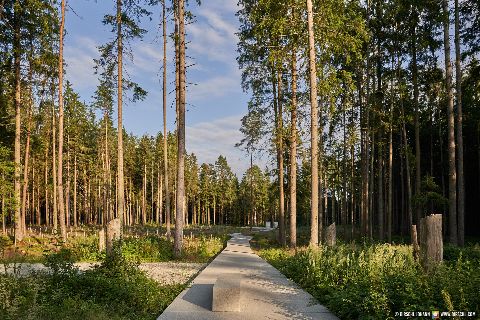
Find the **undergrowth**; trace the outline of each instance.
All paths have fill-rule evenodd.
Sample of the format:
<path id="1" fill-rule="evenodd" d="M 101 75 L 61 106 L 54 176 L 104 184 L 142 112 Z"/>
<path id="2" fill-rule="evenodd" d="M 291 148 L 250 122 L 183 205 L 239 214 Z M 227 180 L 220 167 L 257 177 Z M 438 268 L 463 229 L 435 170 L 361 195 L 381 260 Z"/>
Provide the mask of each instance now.
<path id="1" fill-rule="evenodd" d="M 373 244 L 367 245 L 342 244 L 332 248 L 322 246 L 317 249 L 306 248 L 295 252 L 278 248 L 261 249 L 258 254 L 310 293 L 342 319 L 393 319 L 396 311 L 430 311 L 434 310 L 453 311 L 473 311 L 480 315 L 480 266 L 478 258 L 478 247 L 465 250 L 446 248 L 448 259 L 434 270 L 427 274 L 413 258 L 411 247 L 406 245 Z"/>
<path id="2" fill-rule="evenodd" d="M 71 251 L 64 249 L 54 254 L 47 256 L 45 264 L 53 271 L 49 273 L 37 273 L 24 277 L 0 274 L 0 319 L 10 320 L 17 319 L 53 320 L 60 319 L 84 320 L 89 319 L 155 319 L 184 288 L 184 285 L 161 285 L 148 277 L 138 267 L 135 263 L 126 259 L 117 245 L 112 256 L 103 259 L 101 264 L 88 271 L 80 272 L 74 265 Z"/>

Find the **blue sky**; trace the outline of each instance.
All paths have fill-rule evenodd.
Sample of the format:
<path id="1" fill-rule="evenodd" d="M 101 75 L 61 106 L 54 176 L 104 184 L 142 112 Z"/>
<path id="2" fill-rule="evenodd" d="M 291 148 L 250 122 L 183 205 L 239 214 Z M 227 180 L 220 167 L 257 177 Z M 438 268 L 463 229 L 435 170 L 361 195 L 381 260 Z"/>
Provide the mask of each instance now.
<path id="1" fill-rule="evenodd" d="M 190 57 L 186 64 L 195 64 L 188 69 L 187 81 L 195 84 L 189 85 L 187 96 L 188 111 L 186 117 L 187 151 L 196 153 L 199 162 L 214 162 L 220 154 L 225 155 L 233 170 L 239 177 L 250 164 L 244 152 L 233 146 L 243 137 L 239 131 L 241 117 L 247 112 L 248 95 L 242 92 L 240 83 L 241 79 L 236 60 L 236 53 L 238 21 L 235 15 L 238 9 L 236 0 L 203 0 L 201 6 L 192 5 L 188 8 L 197 16 L 196 23 L 187 25 L 187 55 Z M 69 0 L 70 9 L 67 13 L 66 20 L 67 35 L 65 39 L 65 47 L 66 77 L 85 101 L 90 102 L 98 82 L 97 78 L 94 74 L 94 59 L 98 57 L 97 47 L 113 38 L 110 28 L 101 24 L 104 13 L 115 13 L 114 0 Z M 124 125 L 127 131 L 139 135 L 147 134 L 154 135 L 163 128 L 162 113 L 161 62 L 163 57 L 162 34 L 159 28 L 160 18 L 160 8 L 152 8 L 152 21 L 146 19 L 142 25 L 149 32 L 143 40 L 132 43 L 133 61 L 125 63 L 125 71 L 149 93 L 145 101 L 134 103 L 127 102 L 124 108 Z M 173 85 L 174 78 L 173 57 L 173 50 L 170 46 L 167 53 L 169 65 L 167 72 L 169 87 L 167 123 L 170 130 L 174 128 L 175 110 L 171 107 L 174 100 Z M 173 30 L 170 22 L 168 33 Z"/>

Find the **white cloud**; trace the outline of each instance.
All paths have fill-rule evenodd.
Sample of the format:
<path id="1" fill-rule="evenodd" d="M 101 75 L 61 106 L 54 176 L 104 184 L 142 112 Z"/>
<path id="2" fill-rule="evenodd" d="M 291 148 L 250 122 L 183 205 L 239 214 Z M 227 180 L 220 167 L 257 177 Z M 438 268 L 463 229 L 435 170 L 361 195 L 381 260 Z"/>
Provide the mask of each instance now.
<path id="1" fill-rule="evenodd" d="M 201 100 L 222 97 L 232 93 L 237 92 L 240 84 L 237 77 L 236 79 L 231 73 L 226 75 L 220 75 L 209 78 L 195 84 L 188 88 L 188 94 L 187 98 L 193 102 Z"/>
<path id="2" fill-rule="evenodd" d="M 94 73 L 94 63 L 93 59 L 98 57 L 97 43 L 91 38 L 84 36 L 80 36 L 72 39 L 65 44 L 64 58 L 67 65 L 66 68 L 66 77 L 74 86 L 78 90 L 88 90 L 93 88 L 97 84 L 97 79 Z"/>
<path id="3" fill-rule="evenodd" d="M 226 156 L 227 160 L 233 171 L 240 177 L 249 165 L 249 161 L 245 161 L 246 156 L 242 150 L 235 148 L 235 144 L 241 140 L 242 136 L 239 130 L 241 123 L 241 115 L 237 115 L 218 119 L 207 122 L 203 122 L 195 124 L 186 128 L 187 150 L 196 154 L 199 164 L 204 163 L 213 163 L 217 160 L 219 155 Z"/>

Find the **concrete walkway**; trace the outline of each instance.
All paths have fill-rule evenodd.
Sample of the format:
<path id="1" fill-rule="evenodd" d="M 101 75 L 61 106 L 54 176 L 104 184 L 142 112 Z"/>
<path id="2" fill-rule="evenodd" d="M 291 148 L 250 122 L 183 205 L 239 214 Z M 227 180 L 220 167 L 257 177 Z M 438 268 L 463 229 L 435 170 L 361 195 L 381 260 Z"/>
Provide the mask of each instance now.
<path id="1" fill-rule="evenodd" d="M 157 320 L 173 319 L 196 320 L 215 320 L 286 319 L 312 319 L 339 320 L 322 305 L 321 305 L 309 294 L 304 291 L 257 255 L 251 250 L 249 242 L 251 238 L 240 234 L 234 234 L 228 242 L 227 246 L 194 280 L 190 287 L 183 291 L 167 308 Z M 225 273 L 237 273 L 242 275 L 241 292 L 241 312 L 211 312 L 213 286 L 218 276 Z"/>

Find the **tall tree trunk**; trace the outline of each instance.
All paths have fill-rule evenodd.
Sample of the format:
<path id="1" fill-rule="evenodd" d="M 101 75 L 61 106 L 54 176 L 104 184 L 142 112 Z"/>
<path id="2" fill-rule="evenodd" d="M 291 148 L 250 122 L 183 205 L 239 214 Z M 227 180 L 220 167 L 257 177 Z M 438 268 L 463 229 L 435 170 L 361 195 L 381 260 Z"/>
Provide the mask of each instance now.
<path id="1" fill-rule="evenodd" d="M 58 183 L 58 207 L 59 211 L 60 227 L 62 238 L 64 242 L 67 240 L 67 237 L 65 221 L 65 209 L 63 183 L 63 144 L 64 126 L 64 122 L 63 89 L 63 41 L 65 17 L 65 1 L 67 0 L 62 0 L 61 5 L 61 15 L 60 32 L 59 55 L 59 72 L 58 83 L 59 105 L 59 139 L 58 146 L 58 171 L 57 175 Z"/>
<path id="2" fill-rule="evenodd" d="M 78 221 L 77 212 L 77 155 L 75 151 L 74 160 L 74 180 L 73 185 L 74 183 L 73 190 L 73 224 L 76 228 L 77 226 Z"/>
<path id="3" fill-rule="evenodd" d="M 7 235 L 6 226 L 6 220 L 5 203 L 5 194 L 6 193 L 2 192 L 2 203 L 1 207 L 2 219 L 2 232 L 5 237 Z M 3 172 L 2 175 L 2 180 L 5 181 L 5 178 Z"/>
<path id="4" fill-rule="evenodd" d="M 309 37 L 309 64 L 310 86 L 311 121 L 311 206 L 310 245 L 314 246 L 318 245 L 318 191 L 319 186 L 318 175 L 318 122 L 317 99 L 317 81 L 316 62 L 315 43 L 314 34 L 313 15 L 312 0 L 307 0 L 308 29 Z"/>
<path id="5" fill-rule="evenodd" d="M 414 97 L 415 121 L 415 164 L 416 168 L 415 173 L 416 173 L 415 180 L 415 194 L 417 198 L 420 197 L 421 191 L 421 158 L 420 137 L 420 133 L 419 112 L 418 107 L 419 101 L 418 75 L 417 52 L 416 26 L 414 26 L 413 29 L 412 57 L 413 68 L 412 77 L 414 93 Z M 421 207 L 417 205 L 415 211 L 415 216 L 412 222 L 417 225 L 422 217 Z M 417 18 L 413 23 L 416 23 Z"/>
<path id="6" fill-rule="evenodd" d="M 46 226 L 50 226 L 50 210 L 49 206 L 50 200 L 49 202 L 48 183 L 49 177 L 48 172 L 49 174 L 48 165 L 49 144 L 49 140 L 47 136 L 46 148 L 45 149 L 44 177 L 44 181 L 45 201 L 45 222 Z"/>
<path id="7" fill-rule="evenodd" d="M 122 63 L 123 55 L 122 30 L 122 0 L 117 0 L 117 28 L 118 62 L 118 84 L 117 88 L 118 96 L 117 100 L 118 104 L 118 126 L 117 130 L 118 134 L 118 143 L 117 154 L 118 161 L 117 168 L 118 172 L 117 177 L 117 217 L 120 221 L 120 237 L 122 234 L 124 215 L 124 171 L 123 148 L 123 126 L 122 122 L 123 84 L 123 61 Z"/>
<path id="8" fill-rule="evenodd" d="M 296 218 L 297 212 L 296 205 L 297 201 L 296 196 L 297 188 L 296 184 L 297 174 L 297 103 L 297 61 L 295 47 L 292 51 L 292 99 L 291 114 L 290 159 L 290 172 L 289 176 L 290 196 L 290 248 L 296 248 Z"/>
<path id="9" fill-rule="evenodd" d="M 449 29 L 450 25 L 449 20 L 449 15 L 448 0 L 443 0 L 444 22 L 444 46 L 445 62 L 446 76 L 447 106 L 448 140 L 449 176 L 449 242 L 456 245 L 458 240 L 457 237 L 457 194 L 456 187 L 457 189 L 455 142 L 455 123 L 454 106 L 452 86 L 452 66 L 450 58 L 450 38 Z"/>
<path id="10" fill-rule="evenodd" d="M 24 163 L 23 170 L 24 168 L 23 177 L 23 187 L 21 208 L 22 212 L 21 213 L 21 218 L 20 223 L 22 227 L 22 231 L 25 236 L 27 233 L 26 226 L 27 200 L 29 177 L 28 173 L 29 173 L 30 146 L 31 134 L 32 118 L 31 120 L 32 114 L 32 106 L 30 106 L 27 112 L 28 113 L 27 120 L 27 136 L 25 148 L 25 154 Z M 31 102 L 33 104 L 33 98 Z"/>
<path id="11" fill-rule="evenodd" d="M 277 96 L 278 100 L 277 133 L 277 150 L 278 168 L 279 190 L 279 239 L 280 243 L 283 247 L 286 245 L 285 224 L 285 206 L 284 202 L 285 198 L 284 189 L 284 178 L 283 147 L 283 97 L 282 74 L 281 68 L 277 73 L 277 78 L 278 92 Z"/>
<path id="12" fill-rule="evenodd" d="M 406 177 L 407 191 L 407 203 L 408 219 L 408 223 L 409 229 L 413 224 L 412 201 L 411 181 L 410 168 L 410 160 L 408 146 L 407 138 L 407 134 L 405 122 L 405 118 L 403 100 L 402 94 L 400 91 L 400 100 L 402 124 L 403 145 L 404 149 L 405 159 Z M 400 68 L 401 64 L 399 60 L 398 63 L 397 68 L 398 72 L 398 80 L 400 83 Z"/>
<path id="13" fill-rule="evenodd" d="M 457 127 L 456 129 L 457 137 L 458 169 L 458 244 L 462 247 L 464 244 L 465 224 L 464 220 L 465 210 L 465 193 L 464 170 L 464 161 L 463 138 L 463 123 L 462 100 L 462 81 L 461 58 L 460 28 L 459 19 L 459 1 L 455 0 L 455 41 L 456 63 L 455 61 L 456 69 L 456 83 L 457 113 L 456 123 Z"/>
<path id="14" fill-rule="evenodd" d="M 164 170 L 165 192 L 165 214 L 166 226 L 167 238 L 169 239 L 171 234 L 170 225 L 170 219 L 171 215 L 170 210 L 170 197 L 169 188 L 168 161 L 167 138 L 166 112 L 167 98 L 167 60 L 166 49 L 167 45 L 166 24 L 166 5 L 164 0 L 162 8 L 162 15 L 163 37 L 163 85 L 162 89 L 163 93 L 163 150 Z"/>
<path id="15" fill-rule="evenodd" d="M 158 220 L 155 220 L 154 211 L 154 198 L 155 200 L 154 193 L 154 170 L 153 161 L 152 159 L 151 168 L 151 202 L 150 200 L 151 206 L 151 222 L 153 223 Z"/>
<path id="16" fill-rule="evenodd" d="M 53 192 L 52 196 L 53 202 L 53 227 L 54 233 L 58 233 L 58 220 L 57 187 L 57 168 L 56 145 L 56 113 L 53 96 L 53 91 L 52 93 L 52 164 L 53 186 Z"/>
<path id="17" fill-rule="evenodd" d="M 36 212 L 36 223 L 40 228 L 41 222 L 40 201 L 40 173 L 41 171 L 37 169 L 36 180 L 37 193 Z"/>
<path id="18" fill-rule="evenodd" d="M 179 76 L 179 100 L 178 121 L 177 144 L 178 145 L 177 170 L 176 215 L 175 239 L 174 246 L 174 253 L 176 257 L 179 257 L 182 251 L 183 229 L 183 225 L 184 209 L 183 204 L 185 192 L 184 170 L 185 160 L 185 113 L 186 91 L 186 84 L 185 79 L 186 75 L 185 64 L 185 33 L 184 0 L 178 0 L 179 39 L 179 68 L 178 72 Z"/>
<path id="19" fill-rule="evenodd" d="M 147 221 L 146 216 L 147 216 L 146 207 L 146 199 L 147 181 L 146 162 L 144 165 L 144 169 L 142 189 L 142 224 L 145 225 Z"/>
<path id="20" fill-rule="evenodd" d="M 70 146 L 69 148 L 70 140 L 69 135 L 67 135 L 67 174 L 65 201 L 65 216 L 66 226 L 70 228 L 71 228 L 72 224 L 71 222 L 70 207 L 70 155 Z"/>
<path id="21" fill-rule="evenodd" d="M 393 116 L 394 100 L 393 81 L 392 77 L 391 86 L 391 103 L 390 107 L 389 142 L 388 165 L 388 193 L 387 216 L 387 240 L 390 244 L 391 241 L 392 231 L 393 203 Z M 394 60 L 392 57 L 392 71 L 394 67 Z"/>
<path id="22" fill-rule="evenodd" d="M 378 236 L 380 241 L 384 241 L 384 199 L 383 176 L 383 155 L 382 138 L 382 134 L 381 129 L 378 135 L 378 143 L 379 141 L 378 148 L 377 169 L 378 195 L 377 199 L 378 225 Z"/>
<path id="23" fill-rule="evenodd" d="M 160 172 L 160 162 L 158 162 L 157 165 L 157 191 L 156 204 L 157 202 L 156 209 L 156 216 L 155 220 L 157 224 L 161 224 L 161 209 L 160 209 L 162 204 L 161 200 L 162 196 L 162 186 Z"/>
<path id="24" fill-rule="evenodd" d="M 24 234 L 21 222 L 22 218 L 20 205 L 21 201 L 21 183 L 20 179 L 21 171 L 21 51 L 20 53 L 21 48 L 20 37 L 21 37 L 20 24 L 21 17 L 20 16 L 20 1 L 17 0 L 15 4 L 16 7 L 14 21 L 14 55 L 15 85 L 15 135 L 14 158 L 15 163 L 14 182 L 14 196 L 16 205 L 15 208 L 15 242 L 23 241 Z"/>

